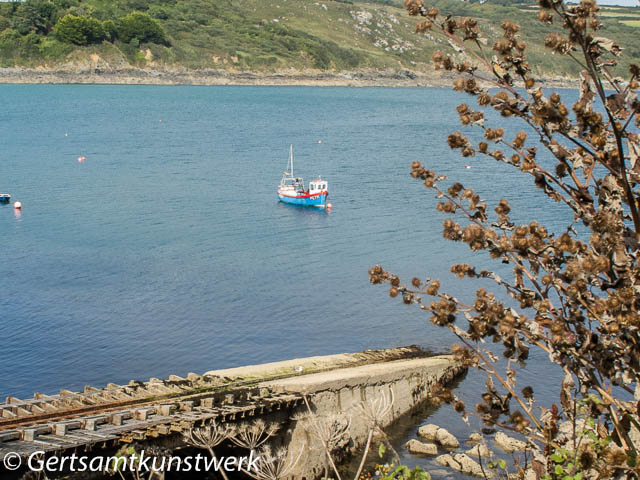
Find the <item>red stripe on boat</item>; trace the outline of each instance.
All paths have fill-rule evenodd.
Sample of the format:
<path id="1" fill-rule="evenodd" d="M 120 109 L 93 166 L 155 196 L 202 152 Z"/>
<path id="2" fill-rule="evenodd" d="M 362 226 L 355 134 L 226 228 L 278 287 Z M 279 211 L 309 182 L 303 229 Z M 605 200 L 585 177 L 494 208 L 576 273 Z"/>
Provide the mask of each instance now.
<path id="1" fill-rule="evenodd" d="M 328 195 L 328 192 L 321 192 L 319 193 L 309 194 L 298 196 L 293 196 L 287 195 L 283 193 L 280 193 L 280 195 L 285 196 L 289 198 L 306 198 L 323 195 Z"/>

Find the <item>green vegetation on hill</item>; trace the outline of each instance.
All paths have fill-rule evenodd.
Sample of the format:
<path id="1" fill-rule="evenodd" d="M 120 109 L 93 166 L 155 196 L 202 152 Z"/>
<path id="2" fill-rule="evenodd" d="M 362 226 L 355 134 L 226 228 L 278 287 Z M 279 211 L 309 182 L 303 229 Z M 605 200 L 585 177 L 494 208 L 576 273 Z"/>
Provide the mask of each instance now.
<path id="1" fill-rule="evenodd" d="M 414 33 L 415 19 L 407 16 L 398 0 L 234 0 L 27 0 L 23 2 L 0 3 L 0 66 L 35 66 L 87 61 L 97 56 L 109 64 L 122 65 L 123 61 L 136 66 L 158 68 L 169 66 L 263 71 L 282 70 L 287 68 L 352 71 L 364 68 L 425 70 L 435 49 L 448 50 L 448 45 L 434 43 L 428 34 L 421 36 Z M 520 2 L 493 0 L 483 4 L 453 0 L 434 0 L 441 12 L 478 18 L 489 41 L 500 36 L 500 19 L 509 18 L 521 24 L 524 39 L 529 45 L 532 64 L 540 65 L 540 74 L 577 74 L 576 67 L 565 59 L 556 58 L 543 48 L 544 37 L 552 28 L 537 22 L 534 5 Z M 640 62 L 640 13 L 635 8 L 612 8 L 605 11 L 603 35 L 612 38 L 627 48 L 628 61 Z"/>

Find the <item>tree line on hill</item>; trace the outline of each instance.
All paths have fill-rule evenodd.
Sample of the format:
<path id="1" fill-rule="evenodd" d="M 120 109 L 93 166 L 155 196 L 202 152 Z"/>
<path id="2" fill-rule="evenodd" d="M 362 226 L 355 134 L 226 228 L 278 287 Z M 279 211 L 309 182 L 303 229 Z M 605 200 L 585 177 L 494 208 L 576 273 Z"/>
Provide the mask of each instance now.
<path id="1" fill-rule="evenodd" d="M 0 31 L 10 27 L 21 35 L 38 34 L 46 36 L 52 34 L 61 42 L 83 46 L 118 39 L 127 44 L 135 40 L 139 43 L 148 42 L 168 45 L 167 35 L 159 22 L 144 12 L 134 11 L 115 19 L 100 20 L 91 16 L 79 15 L 67 13 L 70 8 L 80 6 L 80 0 L 27 0 L 24 2 L 13 2 L 5 6 L 5 10 L 0 27 Z"/>

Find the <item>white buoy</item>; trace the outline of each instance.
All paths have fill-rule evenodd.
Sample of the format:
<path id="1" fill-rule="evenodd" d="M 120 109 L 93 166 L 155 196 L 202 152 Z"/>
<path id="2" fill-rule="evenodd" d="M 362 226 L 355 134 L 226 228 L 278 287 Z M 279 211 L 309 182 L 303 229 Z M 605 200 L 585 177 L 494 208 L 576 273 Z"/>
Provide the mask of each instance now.
<path id="1" fill-rule="evenodd" d="M 332 205 L 331 203 L 327 203 L 326 207 L 329 211 L 330 210 L 332 209 Z"/>
<path id="2" fill-rule="evenodd" d="M 318 140 L 317 142 L 318 144 L 322 144 L 322 140 Z"/>
<path id="3" fill-rule="evenodd" d="M 465 164 L 465 168 L 467 169 L 470 169 L 471 167 L 471 166 L 467 164 L 466 166 Z"/>
<path id="4" fill-rule="evenodd" d="M 14 209 L 19 210 L 22 208 L 22 205 L 20 201 L 16 201 L 15 203 L 14 201 Z"/>

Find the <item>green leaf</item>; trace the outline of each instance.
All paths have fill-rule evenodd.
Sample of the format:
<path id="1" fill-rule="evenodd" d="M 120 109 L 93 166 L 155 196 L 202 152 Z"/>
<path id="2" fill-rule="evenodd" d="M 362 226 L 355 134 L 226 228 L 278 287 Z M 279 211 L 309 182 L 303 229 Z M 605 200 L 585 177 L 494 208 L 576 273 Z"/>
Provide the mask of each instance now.
<path id="1" fill-rule="evenodd" d="M 383 457 L 386 451 L 386 447 L 384 444 L 380 444 L 379 446 L 378 453 L 381 458 Z"/>
<path id="2" fill-rule="evenodd" d="M 502 459 L 498 461 L 498 464 L 499 468 L 504 469 L 502 470 L 506 469 L 506 467 L 507 465 L 505 460 Z"/>
<path id="3" fill-rule="evenodd" d="M 564 470 L 562 466 L 560 465 L 556 465 L 555 469 L 555 473 L 558 475 L 560 475 L 564 473 Z"/>
<path id="4" fill-rule="evenodd" d="M 551 455 L 551 457 L 552 461 L 556 463 L 564 463 L 564 461 L 565 459 L 561 456 L 555 453 Z"/>

